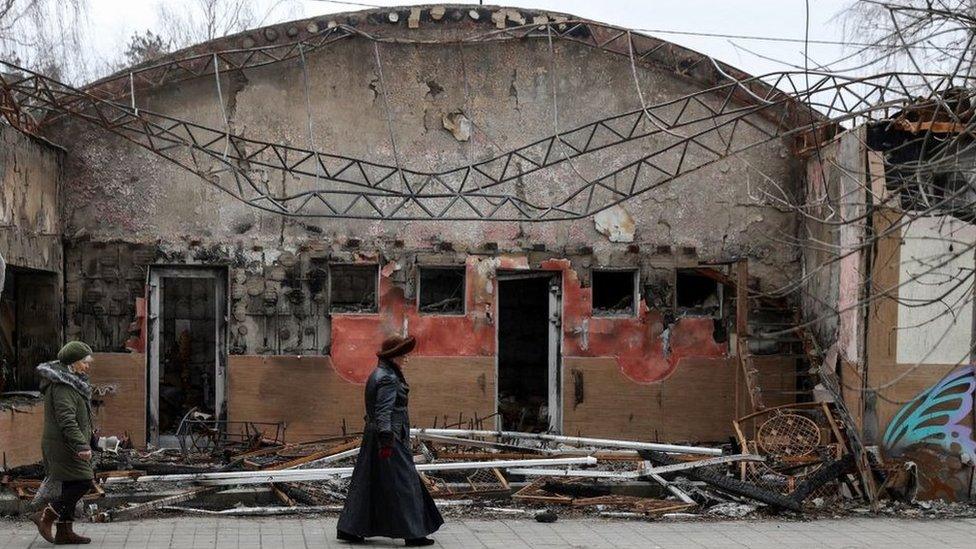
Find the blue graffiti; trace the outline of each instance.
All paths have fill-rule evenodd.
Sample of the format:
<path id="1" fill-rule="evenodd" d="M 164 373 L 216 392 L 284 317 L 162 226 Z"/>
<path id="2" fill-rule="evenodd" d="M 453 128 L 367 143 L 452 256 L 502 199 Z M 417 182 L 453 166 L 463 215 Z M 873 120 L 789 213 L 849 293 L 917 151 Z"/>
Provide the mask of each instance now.
<path id="1" fill-rule="evenodd" d="M 915 444 L 927 444 L 939 446 L 952 453 L 965 454 L 976 457 L 976 443 L 972 435 L 974 396 L 976 389 L 976 366 L 970 365 L 954 371 L 932 387 L 923 392 L 915 399 L 902 407 L 888 425 L 883 440 L 885 448 L 895 456 Z"/>

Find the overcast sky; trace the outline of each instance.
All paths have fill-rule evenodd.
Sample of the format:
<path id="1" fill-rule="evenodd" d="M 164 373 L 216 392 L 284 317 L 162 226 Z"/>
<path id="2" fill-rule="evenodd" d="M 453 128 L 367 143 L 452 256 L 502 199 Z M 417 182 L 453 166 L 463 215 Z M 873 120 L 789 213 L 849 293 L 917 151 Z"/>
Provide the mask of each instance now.
<path id="1" fill-rule="evenodd" d="M 747 51 L 803 66 L 803 43 L 693 36 L 660 32 L 675 31 L 772 37 L 803 40 L 806 22 L 805 0 L 595 0 L 529 1 L 511 0 L 503 4 L 507 6 L 557 11 L 633 29 L 648 29 L 648 33 L 705 53 L 755 75 L 787 69 L 785 65 L 765 59 Z M 116 59 L 115 52 L 124 47 L 133 32 L 156 28 L 157 0 L 91 0 L 88 15 L 94 52 L 102 59 Z M 842 24 L 835 16 L 849 6 L 852 0 L 809 0 L 809 32 L 811 40 L 844 41 Z M 296 19 L 315 15 L 366 9 L 345 3 L 316 0 L 296 1 L 292 3 L 289 14 L 277 14 L 278 18 Z M 830 44 L 811 44 L 808 50 L 812 63 L 829 63 L 849 53 L 843 46 Z M 401 2 L 381 0 L 364 0 L 364 4 L 390 6 L 437 2 Z M 196 0 L 159 0 L 172 5 Z M 275 0 L 255 0 L 255 5 L 266 6 Z"/>

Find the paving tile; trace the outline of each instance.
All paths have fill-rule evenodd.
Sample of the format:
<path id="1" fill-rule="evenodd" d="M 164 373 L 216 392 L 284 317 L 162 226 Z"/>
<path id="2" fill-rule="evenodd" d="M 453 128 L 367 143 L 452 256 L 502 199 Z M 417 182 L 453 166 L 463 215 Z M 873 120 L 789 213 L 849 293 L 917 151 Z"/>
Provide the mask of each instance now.
<path id="1" fill-rule="evenodd" d="M 673 522 L 648 522 L 581 519 L 564 519 L 551 525 L 522 519 L 480 520 L 451 520 L 435 536 L 438 548 L 461 548 L 516 549 L 521 547 L 636 548 L 661 549 L 699 547 L 776 549 L 786 546 L 793 548 L 841 547 L 846 548 L 876 547 L 881 548 L 922 546 L 928 549 L 943 547 L 973 549 L 976 536 L 976 518 L 945 520 L 903 520 L 887 518 L 858 518 L 842 520 L 801 521 Z M 102 524 L 77 524 L 77 530 L 93 538 L 93 545 L 107 549 L 299 549 L 349 547 L 334 540 L 336 517 L 279 518 L 236 518 L 182 517 Z M 0 549 L 47 547 L 28 521 L 0 520 Z M 371 541 L 370 547 L 402 547 L 402 541 L 379 538 Z"/>

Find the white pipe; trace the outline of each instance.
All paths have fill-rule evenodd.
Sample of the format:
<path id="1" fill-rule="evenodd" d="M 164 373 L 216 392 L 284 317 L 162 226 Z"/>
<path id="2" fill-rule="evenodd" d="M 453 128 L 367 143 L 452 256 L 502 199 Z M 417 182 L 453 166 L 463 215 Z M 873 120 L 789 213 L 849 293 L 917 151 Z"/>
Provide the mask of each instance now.
<path id="1" fill-rule="evenodd" d="M 196 482 L 209 485 L 222 484 L 254 484 L 284 482 L 296 482 L 320 480 L 347 476 L 352 473 L 354 467 L 338 467 L 339 468 L 304 469 L 273 471 L 243 471 L 166 475 L 145 475 L 135 479 L 119 478 L 105 479 L 109 483 L 114 483 L 130 481 L 141 482 Z M 546 459 L 506 460 L 425 464 L 416 465 L 416 471 L 439 471 L 539 466 L 592 465 L 597 464 L 597 459 L 591 456 L 568 458 Z"/>
<path id="2" fill-rule="evenodd" d="M 680 453 L 722 456 L 722 449 L 704 447 L 676 445 L 630 441 L 566 436 L 541 433 L 528 433 L 505 431 L 473 430 L 457 429 L 428 429 L 411 429 L 411 435 L 426 434 L 447 436 L 490 437 L 500 437 L 558 442 L 578 446 L 590 446 L 659 451 L 670 453 Z"/>
<path id="3" fill-rule="evenodd" d="M 330 456 L 325 457 L 303 464 L 284 469 L 284 470 L 305 469 L 309 469 L 346 458 L 350 457 L 357 456 L 360 451 L 360 447 L 356 447 Z"/>
<path id="4" fill-rule="evenodd" d="M 637 471 L 610 471 L 588 470 L 558 469 L 530 468 L 511 468 L 506 471 L 511 474 L 530 476 L 576 477 L 595 478 L 622 479 L 620 480 L 639 478 L 641 474 Z"/>
<path id="5" fill-rule="evenodd" d="M 730 455 L 662 466 L 654 466 L 649 462 L 643 462 L 643 469 L 645 475 L 657 474 L 657 475 L 679 471 L 715 465 L 725 464 L 740 461 L 761 462 L 765 461 L 765 457 L 759 455 L 749 454 L 737 454 L 735 455 Z"/>

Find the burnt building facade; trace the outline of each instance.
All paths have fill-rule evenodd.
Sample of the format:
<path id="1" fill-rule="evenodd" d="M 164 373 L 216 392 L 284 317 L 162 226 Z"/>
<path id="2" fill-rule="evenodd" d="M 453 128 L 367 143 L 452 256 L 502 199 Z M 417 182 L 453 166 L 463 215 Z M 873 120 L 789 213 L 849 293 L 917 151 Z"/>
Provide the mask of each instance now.
<path id="1" fill-rule="evenodd" d="M 755 293 L 779 288 L 800 274 L 796 214 L 778 206 L 773 196 L 802 192 L 803 167 L 786 140 L 773 139 L 784 118 L 756 110 L 754 94 L 712 91 L 732 69 L 678 46 L 557 14 L 497 8 L 422 7 L 361 12 L 287 23 L 215 40 L 92 84 L 85 92 L 123 106 L 156 126 L 138 139 L 83 117 L 59 116 L 43 134 L 66 150 L 42 152 L 61 201 L 40 232 L 55 235 L 47 267 L 58 282 L 57 316 L 63 318 L 63 338 L 86 340 L 99 354 L 96 372 L 109 430 L 128 431 L 137 443 L 159 443 L 194 409 L 233 421 L 284 422 L 288 440 L 312 439 L 360 427 L 362 384 L 375 364 L 375 348 L 390 333 L 407 333 L 419 339 L 407 369 L 417 426 L 460 424 L 663 441 L 719 441 L 731 436 L 729 420 L 750 408 L 736 353 L 736 264 L 748 263 L 748 275 L 737 279 Z M 758 358 L 768 405 L 795 401 L 797 362 L 772 350 Z M 178 59 L 192 59 L 194 75 L 167 79 L 159 68 Z M 742 122 L 716 129 L 714 120 L 732 107 Z M 268 57 L 245 66 L 241 52 Z M 9 238 L 4 258 L 19 264 Z M 342 29 L 343 39 L 312 41 Z M 4 139 L 26 139 L 5 127 Z M 504 189 L 505 199 L 490 196 L 489 189 Z"/>

